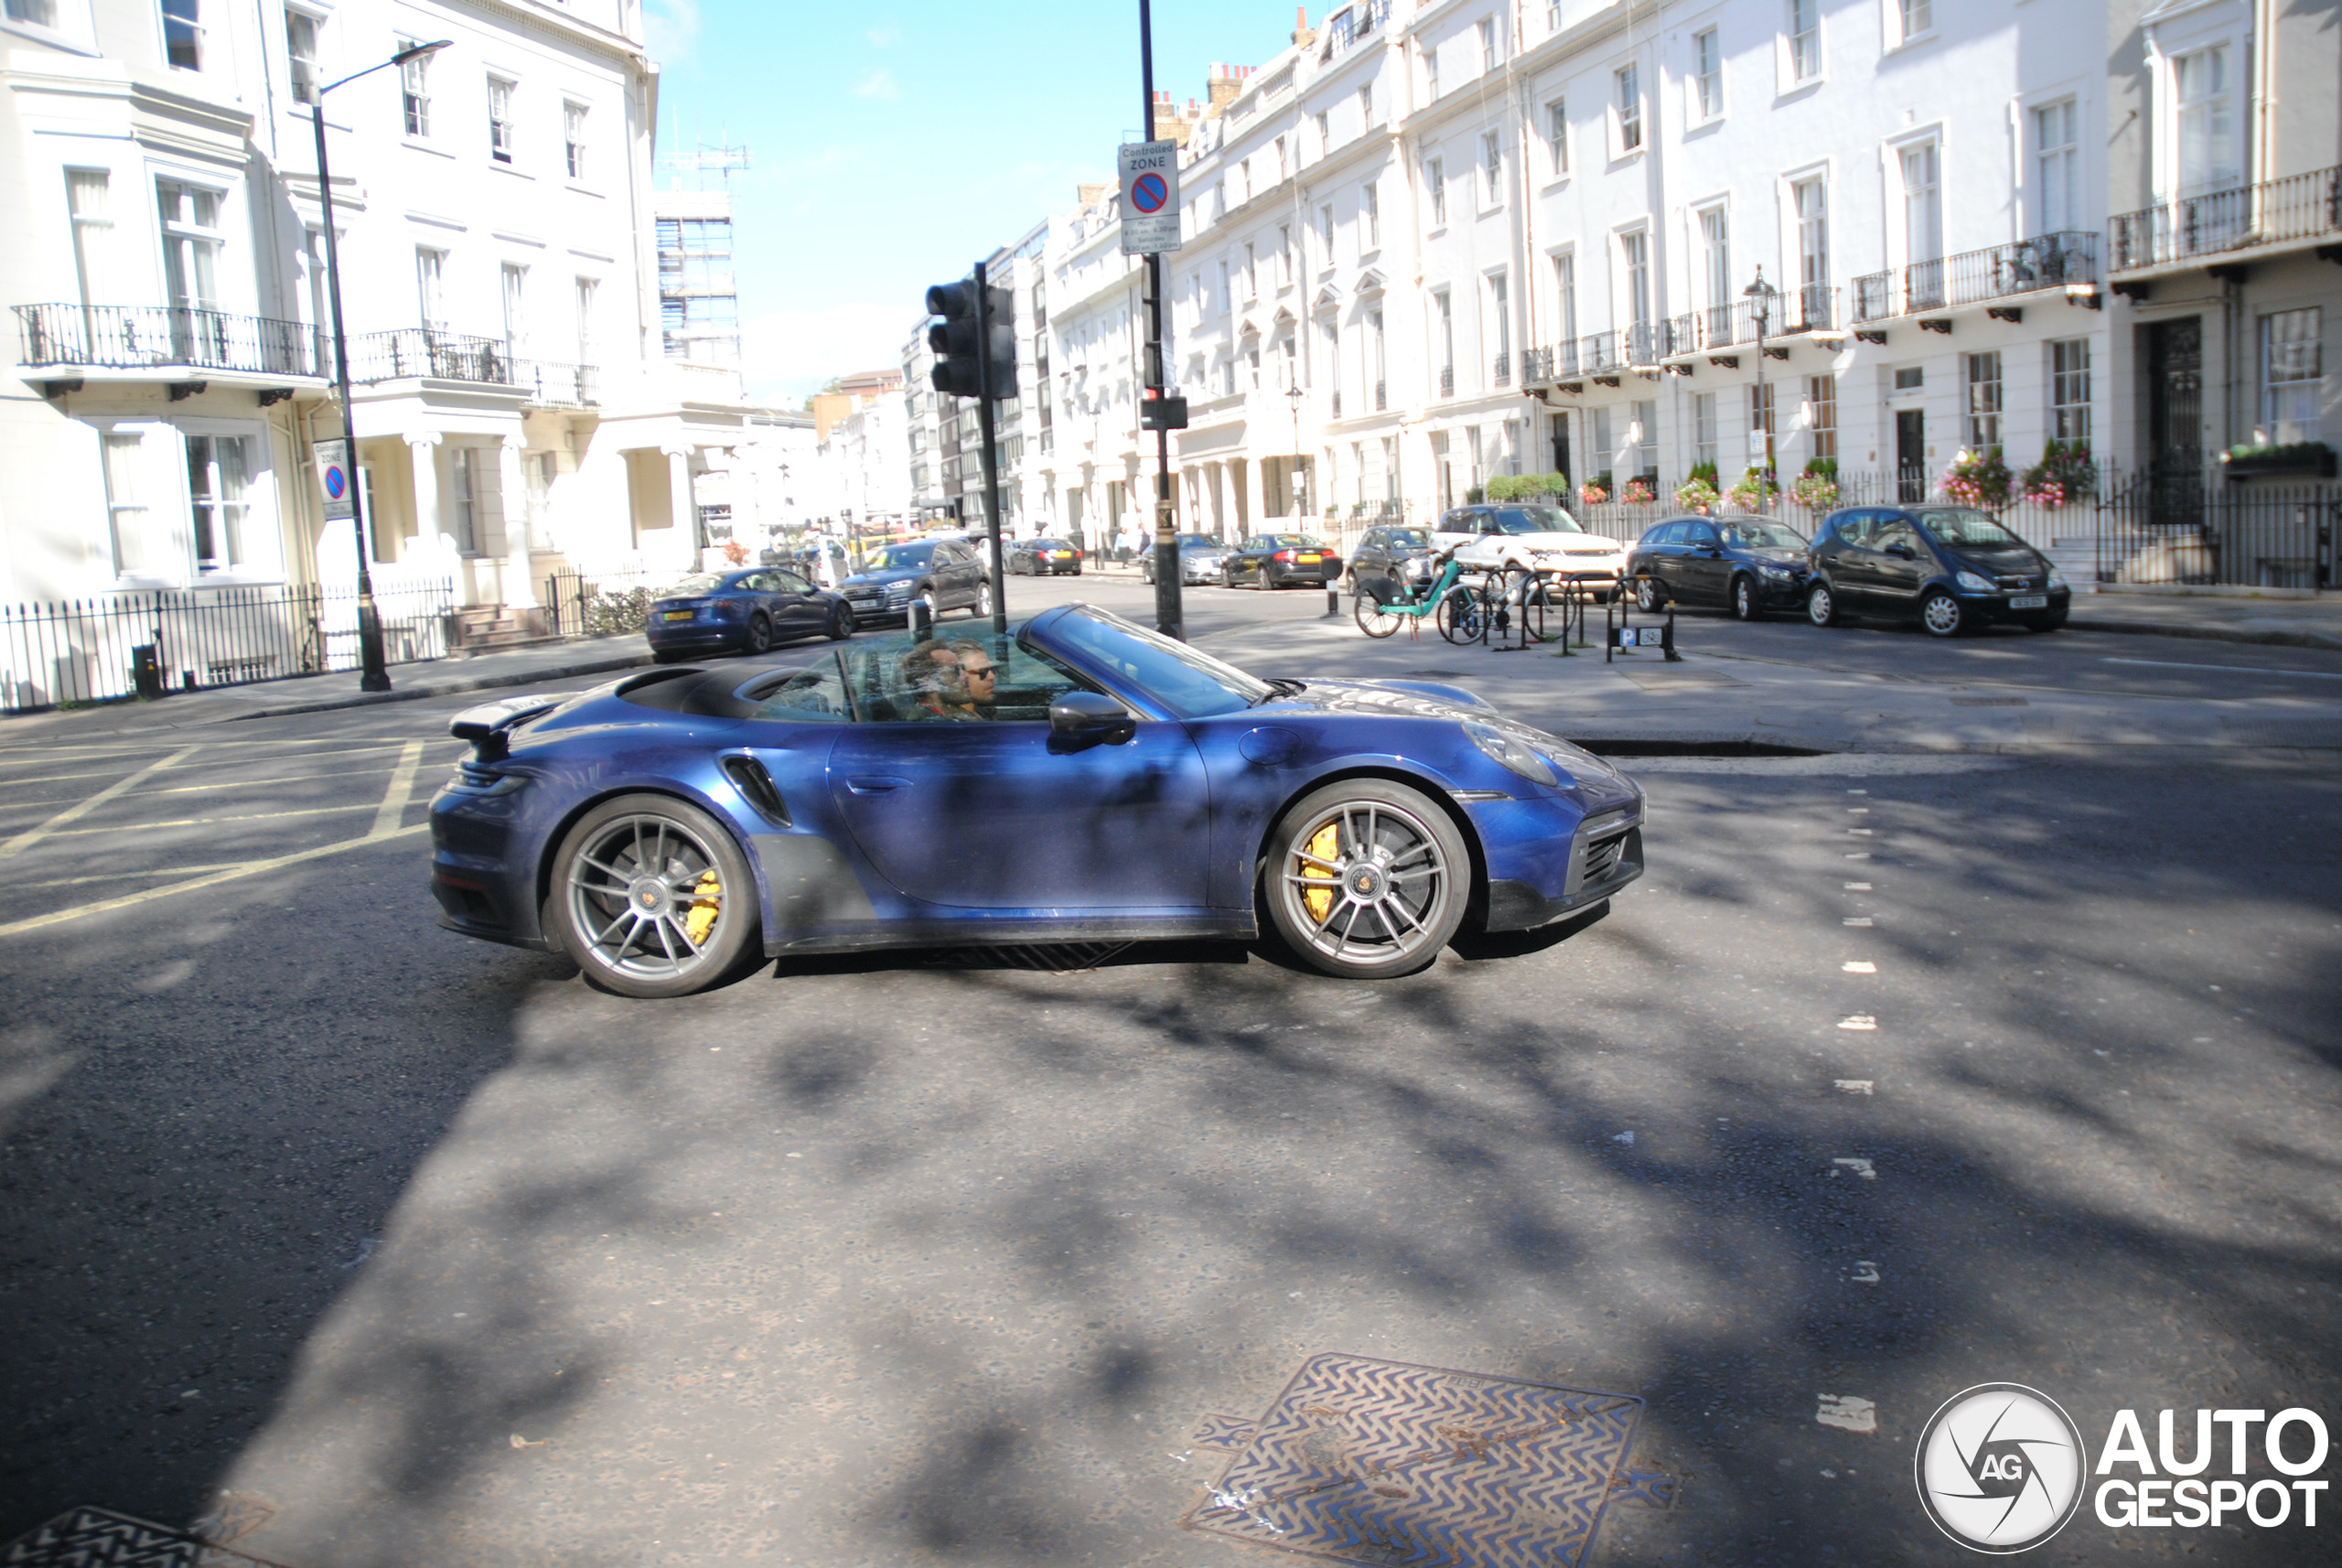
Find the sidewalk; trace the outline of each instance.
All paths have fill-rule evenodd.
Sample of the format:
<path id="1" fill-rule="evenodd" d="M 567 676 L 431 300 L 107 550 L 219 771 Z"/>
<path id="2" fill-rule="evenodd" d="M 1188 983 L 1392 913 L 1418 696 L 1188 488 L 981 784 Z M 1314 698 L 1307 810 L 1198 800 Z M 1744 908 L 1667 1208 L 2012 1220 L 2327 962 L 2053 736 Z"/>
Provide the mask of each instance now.
<path id="1" fill-rule="evenodd" d="M 2293 598 L 2100 592 L 2077 595 L 2068 624 L 2076 629 L 2166 636 L 2255 644 L 2342 650 L 2342 594 L 2312 598 Z"/>
<path id="2" fill-rule="evenodd" d="M 45 731 L 70 728 L 76 738 L 198 727 L 225 723 L 435 698 L 616 672 L 651 662 L 651 655 L 640 632 L 484 653 L 470 658 L 393 665 L 389 671 L 393 689 L 385 694 L 360 692 L 357 671 L 344 671 L 173 694 L 155 703 L 130 701 L 0 718 L 0 740 L 35 738 Z"/>

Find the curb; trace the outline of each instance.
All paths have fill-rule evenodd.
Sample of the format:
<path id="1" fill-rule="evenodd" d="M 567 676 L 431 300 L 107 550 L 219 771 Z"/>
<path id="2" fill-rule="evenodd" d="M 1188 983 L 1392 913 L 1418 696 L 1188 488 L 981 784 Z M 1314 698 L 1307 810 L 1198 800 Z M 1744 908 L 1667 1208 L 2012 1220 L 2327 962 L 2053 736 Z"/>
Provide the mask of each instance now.
<path id="1" fill-rule="evenodd" d="M 647 651 L 638 655 L 615 657 L 515 672 L 442 682 L 380 693 L 363 693 L 310 703 L 278 705 L 240 714 L 217 722 L 236 722 L 301 714 L 439 697 L 620 671 L 652 664 L 652 656 Z"/>
<path id="2" fill-rule="evenodd" d="M 2154 636 L 2247 644 L 2342 650 L 2342 634 L 2285 628 L 2172 623 L 2154 620 L 2134 620 L 2077 616 L 2069 618 L 2067 628 L 2076 630 Z"/>

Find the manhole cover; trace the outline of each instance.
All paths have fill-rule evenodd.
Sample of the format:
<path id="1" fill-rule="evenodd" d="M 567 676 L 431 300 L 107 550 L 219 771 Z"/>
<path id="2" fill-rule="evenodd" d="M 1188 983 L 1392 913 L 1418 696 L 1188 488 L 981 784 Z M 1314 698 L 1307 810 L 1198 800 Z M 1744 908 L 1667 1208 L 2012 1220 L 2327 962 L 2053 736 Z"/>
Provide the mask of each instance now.
<path id="1" fill-rule="evenodd" d="M 12 1541 L 0 1553 L 0 1568 L 270 1568 L 261 1560 L 207 1543 L 188 1534 L 104 1509 L 83 1507 L 64 1513 Z"/>
<path id="2" fill-rule="evenodd" d="M 1609 1500 L 1631 1491 L 1661 1507 L 1669 1498 L 1670 1477 L 1628 1471 L 1626 1463 L 1644 1402 L 1640 1398 L 1329 1353 L 1311 1358 L 1257 1423 L 1208 1416 L 1194 1440 L 1238 1452 L 1208 1497 L 1181 1521 L 1190 1529 L 1347 1563 L 1470 1568 L 1578 1568 Z"/>

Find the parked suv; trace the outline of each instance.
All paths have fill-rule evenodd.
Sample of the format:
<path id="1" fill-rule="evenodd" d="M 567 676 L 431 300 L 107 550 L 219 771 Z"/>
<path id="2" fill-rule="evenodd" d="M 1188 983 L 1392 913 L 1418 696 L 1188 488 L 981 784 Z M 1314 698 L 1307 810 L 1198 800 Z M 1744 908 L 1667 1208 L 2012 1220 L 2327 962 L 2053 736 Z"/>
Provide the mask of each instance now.
<path id="1" fill-rule="evenodd" d="M 1653 611 L 1671 600 L 1685 606 L 1724 606 L 1743 620 L 1758 620 L 1768 608 L 1796 608 L 1803 603 L 1808 570 L 1808 542 L 1803 534 L 1773 519 L 1751 514 L 1720 517 L 1687 516 L 1664 521 L 1646 532 L 1629 556 L 1628 568 L 1639 609 Z"/>
<path id="2" fill-rule="evenodd" d="M 864 622 L 907 614 L 912 600 L 931 596 L 936 612 L 964 607 L 982 617 L 991 615 L 991 587 L 985 573 L 970 543 L 960 538 L 921 540 L 885 546 L 868 553 L 863 571 L 843 580 L 838 589 Z"/>
<path id="3" fill-rule="evenodd" d="M 1807 592 L 1807 616 L 1815 626 L 1831 626 L 1857 614 L 1915 618 L 1932 635 L 1948 637 L 1993 622 L 2010 621 L 2036 631 L 2051 631 L 2066 624 L 2071 591 L 2048 560 L 1979 510 L 1951 505 L 1844 509 L 1826 518 L 1809 553 L 1812 575 Z"/>
<path id="4" fill-rule="evenodd" d="M 1628 549 L 1619 540 L 1586 532 L 1564 509 L 1541 505 L 1490 504 L 1454 509 L 1441 517 L 1434 541 L 1439 549 L 1456 544 L 1456 559 L 1466 570 L 1487 571 L 1505 566 L 1606 577 L 1610 581 L 1595 585 L 1595 593 L 1609 595 L 1625 571 Z"/>

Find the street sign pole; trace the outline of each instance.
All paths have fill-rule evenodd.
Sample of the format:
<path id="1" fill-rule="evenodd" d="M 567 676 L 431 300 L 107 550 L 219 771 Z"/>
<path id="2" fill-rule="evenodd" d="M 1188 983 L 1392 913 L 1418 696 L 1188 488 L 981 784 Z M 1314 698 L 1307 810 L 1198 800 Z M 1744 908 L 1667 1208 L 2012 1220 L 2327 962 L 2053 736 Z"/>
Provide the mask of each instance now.
<path id="1" fill-rule="evenodd" d="M 1014 389 L 996 389 L 993 384 L 992 324 L 986 264 L 980 260 L 973 268 L 980 387 L 978 402 L 982 472 L 986 506 L 993 625 L 996 635 L 1005 635 L 1007 628 L 996 448 L 995 398 L 1012 394 Z"/>
<path id="2" fill-rule="evenodd" d="M 1157 452 L 1155 530 L 1155 574 L 1157 628 L 1165 635 L 1184 640 L 1183 585 L 1168 466 L 1168 427 L 1158 419 L 1155 431 Z M 1147 402 L 1159 402 L 1166 393 L 1163 356 L 1162 270 L 1160 250 L 1151 249 L 1144 254 L 1144 291 L 1148 322 L 1144 371 Z M 1143 87 L 1144 101 L 1144 140 L 1151 145 L 1156 141 L 1155 98 L 1153 79 L 1150 0 L 1139 0 Z M 1124 201 L 1123 222 L 1132 221 L 1131 202 Z M 1176 202 L 1167 206 L 1176 220 Z"/>

